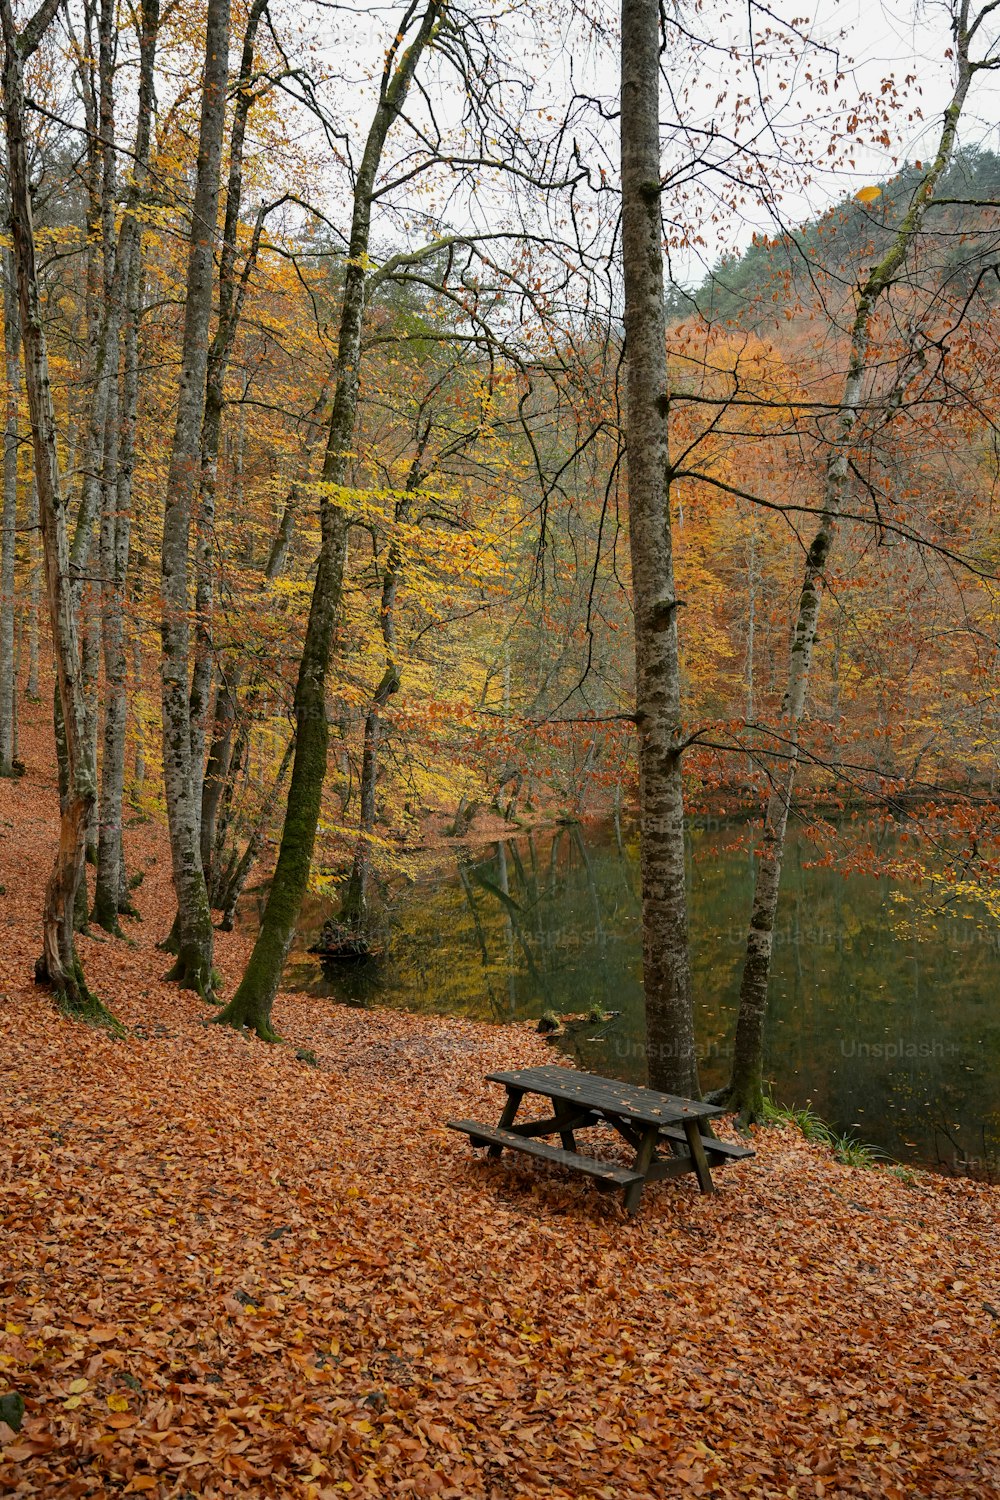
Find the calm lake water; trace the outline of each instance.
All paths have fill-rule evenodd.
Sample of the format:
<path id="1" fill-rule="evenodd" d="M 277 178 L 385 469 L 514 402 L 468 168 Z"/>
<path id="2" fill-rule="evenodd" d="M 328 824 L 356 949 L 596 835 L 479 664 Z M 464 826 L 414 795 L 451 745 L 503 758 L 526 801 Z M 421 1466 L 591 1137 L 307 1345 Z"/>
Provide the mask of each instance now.
<path id="1" fill-rule="evenodd" d="M 997 935 L 961 911 L 930 933 L 893 903 L 890 881 L 814 868 L 815 846 L 793 836 L 786 861 L 774 958 L 767 1071 L 774 1097 L 785 1105 L 809 1106 L 828 1123 L 880 1148 L 898 1161 L 995 1176 L 1000 1167 L 1000 951 Z M 636 836 L 606 828 L 572 827 L 509 840 L 396 893 L 387 916 L 384 953 L 365 965 L 324 967 L 304 952 L 330 908 L 313 901 L 303 915 L 300 950 L 289 955 L 288 986 L 344 1002 L 499 1020 L 539 1017 L 545 1010 L 580 1013 L 595 1005 L 620 1013 L 610 1023 L 573 1025 L 559 1043 L 589 1070 L 639 1082 L 645 1080 Z M 702 1087 L 719 1086 L 727 1077 L 752 880 L 752 858 L 739 829 L 695 828 L 690 837 L 692 955 Z"/>

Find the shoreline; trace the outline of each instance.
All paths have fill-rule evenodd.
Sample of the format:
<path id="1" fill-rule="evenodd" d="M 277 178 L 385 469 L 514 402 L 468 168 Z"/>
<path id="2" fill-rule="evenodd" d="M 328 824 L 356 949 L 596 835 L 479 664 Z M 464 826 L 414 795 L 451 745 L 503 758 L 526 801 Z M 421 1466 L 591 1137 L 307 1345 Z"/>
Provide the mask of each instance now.
<path id="1" fill-rule="evenodd" d="M 56 829 L 52 782 L 31 768 L 15 789 L 0 786 L 0 848 L 7 892 L 0 900 L 0 1012 L 6 1025 L 0 1095 L 3 1263 L 0 1267 L 0 1389 L 25 1400 L 21 1431 L 0 1426 L 0 1488 L 13 1496 L 232 1495 L 328 1500 L 449 1495 L 461 1500 L 649 1500 L 677 1494 L 762 1499 L 778 1494 L 971 1500 L 1000 1491 L 997 1385 L 1000 1378 L 1000 1188 L 925 1173 L 910 1185 L 888 1170 L 856 1171 L 787 1127 L 755 1132 L 756 1157 L 719 1173 L 717 1193 L 703 1198 L 693 1181 L 654 1184 L 634 1221 L 589 1184 L 542 1165 L 480 1161 L 443 1124 L 449 1117 L 495 1118 L 500 1099 L 486 1072 L 551 1060 L 551 1049 L 524 1028 L 383 1009 L 358 1011 L 282 991 L 274 1015 L 288 1046 L 271 1046 L 217 1025 L 203 1002 L 162 982 L 167 960 L 154 949 L 172 910 L 169 860 L 155 824 L 128 831 L 130 868 L 148 872 L 136 893 L 145 921 L 128 924 L 129 943 L 94 935 L 80 940 L 89 980 L 130 1031 L 123 1040 L 65 1019 L 31 982 L 40 895 Z M 242 967 L 249 941 L 240 931 L 216 937 L 228 992 Z"/>

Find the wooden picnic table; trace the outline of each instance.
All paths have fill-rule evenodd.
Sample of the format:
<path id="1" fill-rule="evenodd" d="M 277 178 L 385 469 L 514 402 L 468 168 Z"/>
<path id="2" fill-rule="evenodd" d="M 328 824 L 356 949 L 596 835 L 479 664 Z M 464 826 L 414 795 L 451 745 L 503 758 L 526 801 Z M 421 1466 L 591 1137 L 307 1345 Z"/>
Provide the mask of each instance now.
<path id="1" fill-rule="evenodd" d="M 629 1215 L 637 1212 L 643 1188 L 649 1182 L 694 1172 L 703 1193 L 714 1191 L 710 1166 L 753 1156 L 753 1150 L 716 1139 L 707 1122 L 725 1112 L 719 1107 L 563 1067 L 547 1066 L 487 1074 L 488 1080 L 504 1085 L 508 1096 L 498 1125 L 494 1128 L 472 1120 L 449 1120 L 448 1126 L 469 1136 L 473 1147 L 487 1147 L 489 1157 L 499 1157 L 505 1147 L 553 1161 L 593 1177 L 602 1190 L 624 1189 L 624 1206 Z M 576 1132 L 602 1124 L 610 1125 L 636 1153 L 631 1167 L 619 1166 L 577 1151 Z M 517 1121 L 518 1110 L 526 1094 L 539 1095 L 552 1101 L 553 1113 L 546 1117 Z M 559 1134 L 562 1148 L 549 1145 L 540 1138 Z"/>

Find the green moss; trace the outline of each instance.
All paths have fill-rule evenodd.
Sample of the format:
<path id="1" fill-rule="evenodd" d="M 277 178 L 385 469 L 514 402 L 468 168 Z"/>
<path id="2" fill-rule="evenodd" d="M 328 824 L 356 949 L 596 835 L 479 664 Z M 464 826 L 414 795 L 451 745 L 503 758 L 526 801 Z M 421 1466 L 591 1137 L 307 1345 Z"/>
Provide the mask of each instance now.
<path id="1" fill-rule="evenodd" d="M 74 955 L 73 964 L 73 975 L 70 982 L 54 986 L 53 992 L 57 1007 L 63 1015 L 88 1025 L 105 1030 L 114 1036 L 124 1038 L 127 1034 L 125 1028 L 99 998 L 90 991 L 86 983 L 79 959 Z"/>
<path id="2" fill-rule="evenodd" d="M 176 962 L 163 978 L 167 981 L 176 983 L 182 988 L 198 994 L 207 1004 L 217 1004 L 214 989 L 214 981 L 217 975 L 201 946 L 194 942 L 181 943 Z"/>

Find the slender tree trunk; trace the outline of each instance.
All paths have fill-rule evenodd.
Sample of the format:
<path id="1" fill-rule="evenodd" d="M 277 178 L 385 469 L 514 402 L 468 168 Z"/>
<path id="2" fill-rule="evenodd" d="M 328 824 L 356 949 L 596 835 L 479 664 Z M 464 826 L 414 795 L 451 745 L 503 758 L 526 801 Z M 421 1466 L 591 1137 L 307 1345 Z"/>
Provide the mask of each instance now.
<path id="1" fill-rule="evenodd" d="M 198 158 L 188 262 L 180 384 L 164 514 L 161 566 L 163 607 L 161 620 L 163 753 L 164 781 L 178 917 L 178 955 L 169 977 L 209 999 L 213 994 L 213 931 L 200 847 L 200 794 L 202 771 L 192 752 L 191 705 L 189 681 L 191 632 L 189 620 L 190 544 L 193 505 L 201 466 L 201 438 L 213 293 L 213 270 L 228 68 L 230 0 L 209 0 Z"/>
<path id="2" fill-rule="evenodd" d="M 23 61 L 36 46 L 55 13 L 60 0 L 45 0 L 18 38 L 10 0 L 0 0 L 0 18 L 4 40 L 3 102 L 8 151 L 8 172 L 14 257 L 18 281 L 25 378 L 32 430 L 36 479 L 45 556 L 46 585 L 57 674 L 67 746 L 68 786 L 61 804 L 59 849 L 46 891 L 43 912 L 43 954 L 37 966 L 37 978 L 48 981 L 71 1012 L 111 1020 L 106 1011 L 88 993 L 74 943 L 73 906 L 84 855 L 84 831 L 96 794 L 96 774 L 87 754 L 84 705 L 79 679 L 79 656 L 66 510 L 58 469 L 55 422 L 37 280 L 24 125 Z"/>
<path id="3" fill-rule="evenodd" d="M 143 191 L 148 166 L 154 93 L 154 71 L 160 0 L 143 0 L 139 100 L 128 215 L 121 232 L 115 276 L 124 282 L 123 362 L 120 391 L 116 381 L 110 396 L 105 453 L 101 552 L 103 588 L 103 637 L 105 676 L 105 705 L 97 867 L 93 918 L 105 929 L 119 934 L 118 914 L 132 911 L 125 872 L 122 835 L 126 751 L 128 659 L 124 628 L 125 595 L 130 551 L 133 479 L 139 386 L 138 329 L 143 276 L 141 231 L 133 212 Z"/>
<path id="4" fill-rule="evenodd" d="M 233 761 L 234 733 L 241 707 L 240 695 L 244 677 L 244 658 L 234 655 L 227 663 L 216 690 L 212 733 L 202 792 L 201 831 L 202 856 L 212 906 L 219 906 L 225 884 L 222 871 L 215 861 L 225 845 L 226 831 L 218 826 L 223 807 L 231 803 L 231 779 L 235 772 Z M 267 589 L 283 571 L 290 547 L 314 444 L 311 436 L 307 439 L 300 473 L 291 485 L 264 569 L 263 588 Z M 242 705 L 244 718 L 252 712 L 258 698 L 259 674 L 253 674 Z M 309 428 L 310 435 L 328 400 L 325 384 L 312 410 Z"/>
<path id="5" fill-rule="evenodd" d="M 134 740 L 133 755 L 133 785 L 130 797 L 133 808 L 141 808 L 145 784 L 146 762 L 146 726 L 143 713 L 139 709 L 138 702 L 144 678 L 141 632 L 137 628 L 131 644 L 133 696 L 135 707 L 133 714 Z"/>
<path id="6" fill-rule="evenodd" d="M 359 931 L 368 918 L 369 886 L 372 869 L 371 838 L 375 825 L 379 754 L 382 732 L 382 715 L 389 698 L 397 693 L 401 685 L 396 628 L 396 607 L 404 556 L 396 534 L 390 542 L 384 570 L 380 611 L 380 627 L 387 660 L 386 669 L 373 695 L 365 723 L 362 764 L 359 788 L 360 800 L 359 833 L 341 914 L 346 923 Z M 429 416 L 417 436 L 417 446 L 410 465 L 404 494 L 395 507 L 394 517 L 397 526 L 405 525 L 409 520 L 415 495 L 428 476 L 423 464 L 434 421 Z"/>
<path id="7" fill-rule="evenodd" d="M 756 701 L 755 687 L 757 594 L 760 578 L 757 554 L 757 531 L 755 519 L 751 514 L 747 562 L 748 609 L 747 639 L 745 665 L 746 707 L 746 720 L 748 725 L 753 723 Z M 746 767 L 748 788 L 753 785 L 754 764 L 752 754 L 748 754 Z"/>
<path id="8" fill-rule="evenodd" d="M 213 906 L 221 909 L 225 898 L 225 891 L 232 872 L 231 856 L 227 859 L 227 843 L 229 839 L 239 778 L 246 771 L 249 754 L 249 744 L 253 721 L 252 712 L 244 712 L 232 737 L 223 790 L 218 806 L 214 829 L 211 867 L 213 874 L 213 884 L 210 894 Z"/>
<path id="9" fill-rule="evenodd" d="M 18 405 L 20 382 L 18 298 L 12 253 L 6 250 L 2 255 L 6 394 L 6 421 L 4 439 L 2 517 L 0 521 L 0 776 L 9 776 L 13 773 L 15 696 L 14 675 L 15 572 L 17 527 Z"/>
<path id="10" fill-rule="evenodd" d="M 253 85 L 255 37 L 268 0 L 253 0 L 245 30 L 230 143 L 225 220 L 219 270 L 219 309 L 217 325 L 207 359 L 205 403 L 202 427 L 196 566 L 196 599 L 195 656 L 190 695 L 191 772 L 202 830 L 206 730 L 210 706 L 213 669 L 212 620 L 214 605 L 216 492 L 227 372 L 250 276 L 256 261 L 264 217 L 260 213 L 241 275 L 237 276 L 237 240 L 242 200 L 244 143 L 249 113 L 256 96 Z M 200 833 L 202 862 L 211 843 Z"/>
<path id="11" fill-rule="evenodd" d="M 104 657 L 104 696 L 103 757 L 101 762 L 97 862 L 92 919 L 107 931 L 121 936 L 118 918 L 122 876 L 122 800 L 124 780 L 127 657 L 125 652 L 123 610 L 124 592 L 120 567 L 123 555 L 127 558 L 127 521 L 117 514 L 117 468 L 119 460 L 118 397 L 116 392 L 109 406 L 109 428 L 105 448 L 105 466 L 100 545 L 102 584 L 102 641 Z"/>
<path id="12" fill-rule="evenodd" d="M 100 589 L 94 579 L 88 579 L 80 591 L 78 619 L 81 645 L 81 680 L 84 697 L 86 729 L 89 759 L 96 768 L 99 718 L 98 689 L 102 646 L 101 629 Z M 97 826 L 96 828 L 96 803 L 88 819 L 86 834 L 86 861 L 91 864 L 96 862 Z M 87 557 L 99 565 L 99 547 L 92 540 L 87 549 Z M 86 896 L 84 891 L 83 898 L 84 928 L 87 920 Z M 99 456 L 103 467 L 104 460 L 103 440 Z M 95 524 L 91 532 L 99 537 L 99 525 Z M 78 930 L 83 930 L 79 923 Z"/>
<path id="13" fill-rule="evenodd" d="M 119 394 L 116 388 L 109 403 L 107 435 L 104 452 L 104 490 L 99 551 L 102 580 L 102 641 L 104 657 L 104 713 L 95 894 L 92 918 L 106 930 L 120 936 L 119 903 L 123 885 L 122 810 L 124 784 L 127 687 L 127 658 L 124 636 L 124 589 L 129 547 L 129 514 L 121 509 L 122 486 L 120 482 L 124 431 L 128 417 L 119 411 Z M 128 403 L 124 389 L 120 397 Z"/>
<path id="14" fill-rule="evenodd" d="M 219 930 L 229 931 L 233 928 L 236 908 L 251 870 L 260 856 L 272 814 L 282 787 L 287 777 L 292 761 L 294 742 L 290 741 L 286 748 L 272 786 L 256 824 L 241 855 L 232 862 L 219 903 L 222 913 Z"/>
<path id="15" fill-rule="evenodd" d="M 389 698 L 399 690 L 401 680 L 397 663 L 390 662 L 372 698 L 365 722 L 362 763 L 359 788 L 360 796 L 359 833 L 346 892 L 340 913 L 345 923 L 360 931 L 367 920 L 369 907 L 369 888 L 372 869 L 371 837 L 375 826 L 379 747 L 381 738 L 381 716 Z"/>
<path id="16" fill-rule="evenodd" d="M 28 676 L 26 688 L 27 696 L 33 701 L 39 701 L 39 651 L 42 562 L 39 535 L 39 515 L 36 485 L 32 479 L 29 488 L 29 504 L 28 509 L 30 576 L 28 612 Z"/>
<path id="17" fill-rule="evenodd" d="M 15 619 L 15 641 L 14 648 L 12 714 L 13 719 L 12 734 L 12 768 L 17 771 L 20 764 L 20 718 L 19 685 L 22 668 L 25 631 L 25 615 L 23 609 L 17 607 Z"/>
<path id="18" fill-rule="evenodd" d="M 248 1026 L 265 1040 L 275 1040 L 270 1014 L 308 880 L 325 779 L 327 754 L 326 681 L 335 623 L 339 610 L 347 548 L 348 519 L 343 507 L 330 499 L 330 494 L 347 481 L 356 419 L 372 201 L 386 136 L 402 110 L 416 67 L 434 32 L 440 11 L 439 0 L 430 0 L 409 46 L 397 54 L 402 38 L 389 50 L 375 114 L 358 171 L 340 322 L 335 392 L 323 472 L 326 487 L 321 502 L 321 546 L 295 695 L 295 750 L 279 855 L 258 937 L 241 984 L 217 1020 L 239 1027 Z"/>
<path id="19" fill-rule="evenodd" d="M 825 466 L 823 509 L 818 527 L 808 550 L 792 641 L 781 729 L 786 758 L 776 774 L 767 806 L 756 874 L 735 1038 L 733 1069 L 728 1087 L 719 1095 L 749 1123 L 762 1118 L 764 1043 L 767 996 L 786 830 L 798 764 L 800 727 L 805 714 L 812 657 L 818 629 L 823 583 L 848 482 L 852 436 L 868 368 L 869 343 L 874 309 L 903 266 L 952 153 L 959 121 L 972 76 L 969 61 L 968 2 L 963 0 L 955 19 L 957 82 L 944 119 L 937 153 L 916 190 L 891 247 L 860 288 L 851 337 L 847 375 Z"/>
<path id="20" fill-rule="evenodd" d="M 636 661 L 636 712 L 639 763 L 644 985 L 649 1082 L 653 1086 L 687 1097 L 699 1097 L 693 1022 L 685 873 L 678 637 L 669 501 L 668 390 L 660 196 L 659 121 L 659 8 L 656 0 L 623 0 L 621 132 L 622 176 L 622 250 L 624 277 L 627 386 L 626 437 Z"/>

